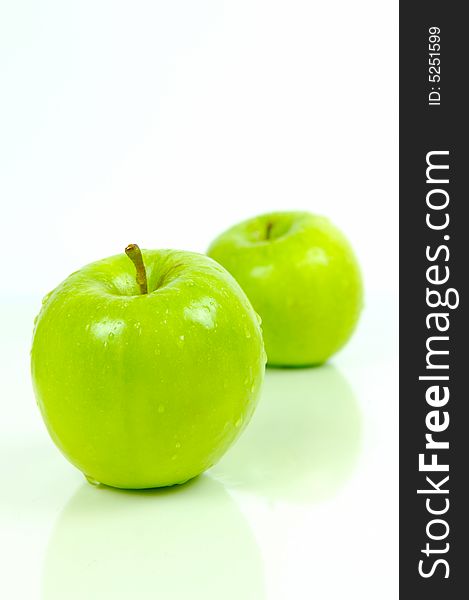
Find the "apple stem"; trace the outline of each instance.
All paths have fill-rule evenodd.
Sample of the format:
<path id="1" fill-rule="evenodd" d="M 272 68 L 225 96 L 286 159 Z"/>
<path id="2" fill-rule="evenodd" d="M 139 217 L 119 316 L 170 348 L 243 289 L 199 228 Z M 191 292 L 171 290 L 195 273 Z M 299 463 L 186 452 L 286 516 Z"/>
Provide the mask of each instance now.
<path id="1" fill-rule="evenodd" d="M 267 240 L 270 239 L 271 232 L 273 227 L 273 223 L 274 222 L 270 221 L 267 223 L 266 232 L 265 236 L 266 235 L 265 239 Z"/>
<path id="2" fill-rule="evenodd" d="M 136 280 L 138 285 L 140 289 L 141 294 L 148 294 L 147 277 L 145 267 L 142 254 L 140 249 L 137 244 L 129 244 L 125 249 L 126 254 L 134 264 L 136 271 Z"/>

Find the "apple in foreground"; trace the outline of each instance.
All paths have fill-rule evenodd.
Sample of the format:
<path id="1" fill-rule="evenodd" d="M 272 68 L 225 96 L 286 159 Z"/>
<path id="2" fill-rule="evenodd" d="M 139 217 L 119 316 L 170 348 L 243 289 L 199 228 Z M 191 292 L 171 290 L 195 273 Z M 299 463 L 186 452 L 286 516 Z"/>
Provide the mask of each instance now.
<path id="1" fill-rule="evenodd" d="M 257 403 L 265 368 L 265 356 L 259 319 L 241 288 L 225 269 L 208 257 L 190 252 L 167 250 L 141 250 L 134 243 L 126 248 L 126 253 L 92 263 L 71 275 L 46 297 L 35 324 L 31 356 L 33 384 L 38 404 L 51 437 L 62 452 L 91 481 L 121 488 L 149 488 L 184 483 L 213 465 L 234 441 L 249 421 Z"/>
<path id="2" fill-rule="evenodd" d="M 323 363 L 346 343 L 355 328 L 362 306 L 363 291 L 360 270 L 352 249 L 346 238 L 328 219 L 305 212 L 278 212 L 259 216 L 235 225 L 215 239 L 208 250 L 208 255 L 220 263 L 233 275 L 244 290 L 261 318 L 268 363 L 273 366 L 309 366 Z"/>

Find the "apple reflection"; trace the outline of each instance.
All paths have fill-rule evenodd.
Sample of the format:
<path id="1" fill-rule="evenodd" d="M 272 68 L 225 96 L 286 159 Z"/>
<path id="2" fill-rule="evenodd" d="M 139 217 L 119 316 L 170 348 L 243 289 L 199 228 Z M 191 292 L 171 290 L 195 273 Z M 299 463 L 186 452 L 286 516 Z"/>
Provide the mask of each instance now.
<path id="1" fill-rule="evenodd" d="M 317 502 L 325 500 L 334 495 L 346 481 L 352 470 L 359 452 L 361 436 L 361 417 L 352 389 L 342 374 L 332 365 L 308 369 L 269 369 L 266 374 L 262 398 L 249 426 L 235 445 L 210 473 L 230 487 L 242 489 L 265 496 L 272 500 L 283 500 L 299 502 Z"/>
<path id="2" fill-rule="evenodd" d="M 252 533 L 233 500 L 220 483 L 207 476 L 202 476 L 185 485 L 158 490 L 136 491 L 123 491 L 102 487 L 96 489 L 87 484 L 83 485 L 67 504 L 59 518 L 48 546 L 43 575 L 43 599 L 48 600 L 83 600 L 124 599 L 199 600 L 239 599 L 258 600 L 264 598 L 262 567 L 261 558 Z"/>

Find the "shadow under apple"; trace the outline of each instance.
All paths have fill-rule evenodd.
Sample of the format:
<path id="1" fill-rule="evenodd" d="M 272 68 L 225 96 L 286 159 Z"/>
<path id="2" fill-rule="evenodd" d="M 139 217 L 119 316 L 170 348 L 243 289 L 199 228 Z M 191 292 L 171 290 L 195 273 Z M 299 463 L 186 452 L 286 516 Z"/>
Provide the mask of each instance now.
<path id="1" fill-rule="evenodd" d="M 299 502 L 323 501 L 335 494 L 345 482 L 352 470 L 359 452 L 361 437 L 361 416 L 353 391 L 344 376 L 331 364 L 316 368 L 296 370 L 268 369 L 261 399 L 251 422 L 239 440 L 212 470 L 211 474 L 231 488 L 243 489 L 267 497 L 271 500 L 283 500 Z"/>
<path id="2" fill-rule="evenodd" d="M 265 597 L 261 557 L 252 533 L 234 501 L 220 483 L 207 476 L 202 476 L 184 485 L 157 490 L 133 491 L 118 490 L 101 486 L 96 488 L 84 483 L 62 511 L 49 542 L 43 572 L 43 599 L 48 600 L 117 600 L 130 598 L 172 600 L 190 599 L 195 600 L 240 600 L 258 600 Z"/>

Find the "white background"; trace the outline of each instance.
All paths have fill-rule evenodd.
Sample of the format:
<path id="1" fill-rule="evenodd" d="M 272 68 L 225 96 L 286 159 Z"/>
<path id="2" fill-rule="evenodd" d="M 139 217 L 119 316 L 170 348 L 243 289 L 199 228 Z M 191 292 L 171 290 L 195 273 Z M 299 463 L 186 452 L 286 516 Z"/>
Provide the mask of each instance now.
<path id="1" fill-rule="evenodd" d="M 10 599 L 127 598 L 184 598 L 321 599 L 397 599 L 397 1 L 225 0 L 122 1 L 4 0 L 0 5 L 0 229 L 2 253 L 0 288 L 0 596 Z M 36 408 L 29 380 L 29 346 L 33 319 L 43 295 L 82 264 L 120 252 L 131 241 L 146 247 L 175 247 L 203 252 L 212 238 L 234 222 L 265 211 L 298 208 L 327 215 L 347 233 L 363 266 L 367 305 L 355 337 L 326 369 L 297 372 L 268 372 L 262 403 L 244 437 L 211 473 L 177 492 L 126 494 L 87 487 L 50 442 Z"/>

